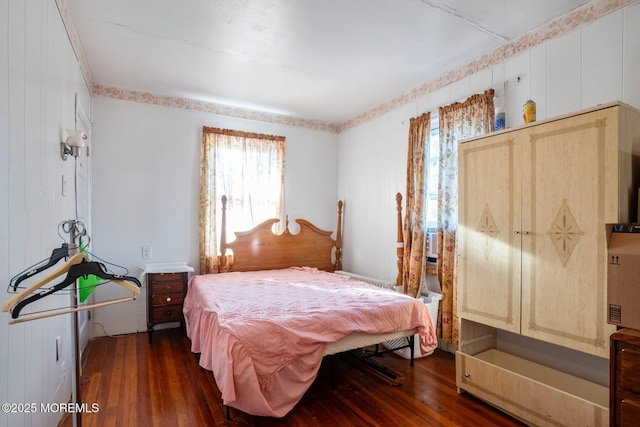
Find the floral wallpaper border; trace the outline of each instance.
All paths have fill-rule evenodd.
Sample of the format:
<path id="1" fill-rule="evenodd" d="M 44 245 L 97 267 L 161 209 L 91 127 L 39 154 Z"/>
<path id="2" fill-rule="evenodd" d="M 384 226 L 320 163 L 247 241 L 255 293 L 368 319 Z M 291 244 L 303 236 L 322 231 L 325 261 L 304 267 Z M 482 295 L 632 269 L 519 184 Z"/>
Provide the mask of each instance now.
<path id="1" fill-rule="evenodd" d="M 145 92 L 102 86 L 94 83 L 90 67 L 64 0 L 56 0 L 59 9 L 73 48 L 76 54 L 83 76 L 93 95 L 98 95 L 123 100 L 197 111 L 250 120 L 254 120 L 335 133 L 343 132 L 416 100 L 425 95 L 501 62 L 528 49 L 580 27 L 615 11 L 636 3 L 640 0 L 595 0 L 577 9 L 535 29 L 493 50 L 414 89 L 375 107 L 342 124 L 335 124 L 252 110 L 177 97 L 158 95 Z"/>
<path id="2" fill-rule="evenodd" d="M 68 11 L 65 0 L 56 0 L 56 4 L 62 18 L 64 25 L 80 67 L 81 71 L 90 92 L 93 81 L 93 76 L 76 30 L 72 22 L 69 11 Z"/>
<path id="3" fill-rule="evenodd" d="M 307 128 L 319 131 L 338 132 L 338 125 L 329 123 L 258 111 L 208 102 L 168 96 L 158 95 L 146 92 L 136 91 L 103 86 L 97 84 L 93 84 L 92 89 L 92 94 L 116 99 L 143 103 L 190 110 L 238 118 L 272 123 L 291 126 Z"/>

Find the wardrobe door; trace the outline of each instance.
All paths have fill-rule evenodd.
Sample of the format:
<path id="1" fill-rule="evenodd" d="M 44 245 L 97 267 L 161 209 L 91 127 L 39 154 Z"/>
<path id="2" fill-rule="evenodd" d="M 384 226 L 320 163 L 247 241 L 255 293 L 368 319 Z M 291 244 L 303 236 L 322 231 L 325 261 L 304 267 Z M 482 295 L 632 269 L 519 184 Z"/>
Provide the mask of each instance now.
<path id="1" fill-rule="evenodd" d="M 617 120 L 616 109 L 611 108 L 556 121 L 530 128 L 528 138 L 523 147 L 523 217 L 522 334 L 603 357 L 608 357 L 608 337 L 612 329 L 606 325 L 606 255 L 605 222 L 617 220 Z"/>
<path id="2" fill-rule="evenodd" d="M 459 145 L 459 199 L 458 296 L 458 313 L 460 317 L 513 332 L 520 332 L 520 246 L 521 242 L 520 225 L 520 211 L 521 187 L 519 167 L 520 163 L 520 149 L 516 140 L 519 132 L 507 132 L 471 141 Z"/>

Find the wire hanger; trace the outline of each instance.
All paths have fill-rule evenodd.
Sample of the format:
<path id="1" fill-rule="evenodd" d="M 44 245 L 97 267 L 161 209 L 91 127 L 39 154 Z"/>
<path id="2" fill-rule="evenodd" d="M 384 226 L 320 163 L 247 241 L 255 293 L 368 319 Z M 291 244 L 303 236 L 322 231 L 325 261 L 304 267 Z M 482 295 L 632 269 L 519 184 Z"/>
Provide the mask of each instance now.
<path id="1" fill-rule="evenodd" d="M 50 313 L 16 320 L 19 316 L 22 309 L 29 304 L 67 287 L 81 277 L 92 275 L 111 281 L 133 292 L 134 294 L 139 294 L 141 284 L 137 278 L 130 276 L 113 275 L 107 272 L 103 264 L 96 262 L 89 261 L 86 255 L 82 253 L 78 253 L 73 256 L 58 269 L 45 277 L 37 281 L 27 288 L 7 301 L 2 308 L 4 312 L 11 311 L 12 323 L 16 323 L 31 320 L 84 310 L 136 299 L 135 295 L 133 297 L 87 305 L 57 310 Z M 61 282 L 36 294 L 33 293 L 64 273 L 68 276 Z"/>

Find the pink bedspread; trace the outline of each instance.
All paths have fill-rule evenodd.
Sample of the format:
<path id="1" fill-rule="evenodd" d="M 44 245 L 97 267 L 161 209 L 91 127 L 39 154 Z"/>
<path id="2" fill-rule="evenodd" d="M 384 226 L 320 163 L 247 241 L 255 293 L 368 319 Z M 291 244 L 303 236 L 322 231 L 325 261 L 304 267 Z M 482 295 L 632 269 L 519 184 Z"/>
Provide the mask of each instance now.
<path id="1" fill-rule="evenodd" d="M 283 417 L 295 406 L 316 377 L 327 343 L 337 341 L 355 332 L 376 334 L 418 329 L 422 352 L 429 352 L 438 345 L 428 311 L 423 301 L 338 275 L 307 268 L 251 272 L 236 272 L 195 276 L 190 279 L 184 310 L 187 333 L 192 342 L 192 351 L 201 353 L 200 365 L 213 372 L 217 384 L 222 394 L 224 404 L 254 415 Z"/>

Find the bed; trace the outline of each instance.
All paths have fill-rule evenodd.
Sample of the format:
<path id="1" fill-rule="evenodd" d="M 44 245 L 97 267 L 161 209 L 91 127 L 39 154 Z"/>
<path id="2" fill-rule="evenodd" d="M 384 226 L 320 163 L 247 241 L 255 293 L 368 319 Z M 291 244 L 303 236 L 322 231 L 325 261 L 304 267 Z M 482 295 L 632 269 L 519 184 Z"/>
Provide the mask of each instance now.
<path id="1" fill-rule="evenodd" d="M 282 234 L 274 234 L 271 229 L 278 219 L 269 220 L 246 232 L 237 232 L 235 241 L 227 243 L 224 227 L 221 236 L 221 253 L 233 252 L 233 256 L 221 257 L 219 273 L 193 276 L 189 281 L 184 307 L 185 323 L 192 351 L 200 354 L 199 362 L 202 367 L 211 371 L 221 392 L 224 404 L 253 415 L 283 417 L 293 408 L 315 379 L 324 356 L 380 343 L 394 338 L 419 336 L 421 350 L 426 353 L 436 347 L 437 341 L 428 309 L 421 300 L 333 273 L 341 268 L 341 237 L 342 203 L 338 202 L 336 238 L 332 240 L 330 231 L 322 230 L 305 220 L 297 219 L 300 230 L 295 235 L 290 232 L 287 218 Z M 223 198 L 222 223 L 226 224 L 226 202 Z"/>

